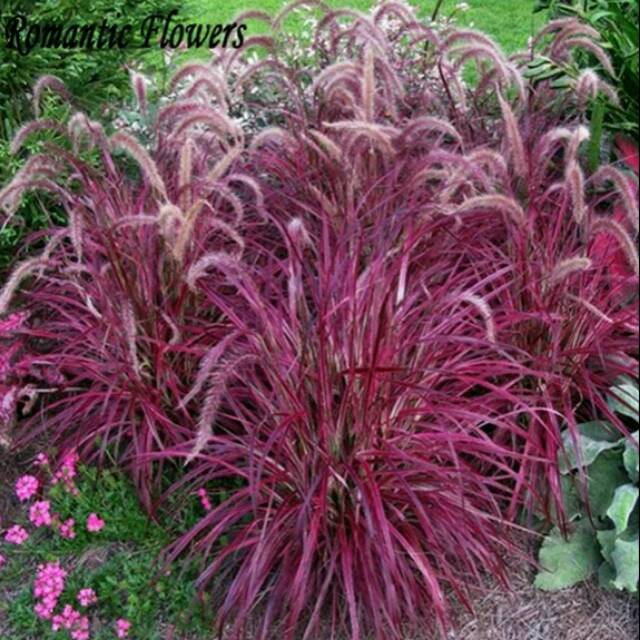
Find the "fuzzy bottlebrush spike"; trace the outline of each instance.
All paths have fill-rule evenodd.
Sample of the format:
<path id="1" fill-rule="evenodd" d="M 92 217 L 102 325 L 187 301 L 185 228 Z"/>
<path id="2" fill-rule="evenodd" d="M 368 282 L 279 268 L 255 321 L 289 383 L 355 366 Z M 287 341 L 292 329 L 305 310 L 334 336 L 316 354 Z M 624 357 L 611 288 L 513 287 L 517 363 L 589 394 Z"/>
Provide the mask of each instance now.
<path id="1" fill-rule="evenodd" d="M 108 145 L 100 143 L 102 129 L 79 113 L 74 113 L 67 127 L 54 126 L 62 136 L 66 129 L 75 150 L 83 151 L 78 143 L 83 134 L 102 150 L 103 167 L 89 167 L 82 158 L 54 145 L 25 164 L 25 168 L 1 193 L 15 210 L 17 197 L 23 190 L 47 186 L 68 213 L 68 228 L 54 228 L 42 255 L 17 265 L 0 292 L 1 315 L 18 305 L 34 311 L 34 317 L 46 317 L 46 322 L 39 322 L 32 357 L 73 384 L 56 389 L 56 400 L 47 407 L 51 420 L 46 427 L 53 443 L 63 448 L 76 447 L 85 454 L 103 456 L 107 446 L 117 443 L 116 458 L 131 464 L 144 502 L 150 509 L 153 479 L 160 468 L 139 457 L 191 439 L 197 428 L 197 416 L 179 408 L 182 399 L 193 385 L 199 361 L 226 333 L 224 315 L 218 310 L 197 304 L 198 294 L 191 293 L 183 276 L 201 256 L 217 251 L 235 254 L 245 241 L 233 224 L 240 218 L 233 190 L 245 180 L 254 202 L 263 202 L 259 184 L 250 176 L 234 170 L 236 155 L 202 148 L 201 136 L 193 134 L 190 153 L 191 175 L 174 170 L 184 158 L 185 140 L 170 141 L 171 136 L 162 136 L 160 147 L 148 150 L 126 131 L 113 135 Z M 176 234 L 184 225 L 185 215 L 176 205 L 187 192 L 203 209 L 215 212 L 215 217 L 199 216 L 190 222 L 190 234 L 199 240 L 177 262 L 175 258 Z M 142 175 L 133 178 L 121 161 L 111 155 L 111 150 L 123 149 L 139 163 Z M 18 432 L 17 446 L 41 433 L 42 425 L 28 422 Z M 161 131 L 180 126 L 180 118 L 161 122 Z M 102 446 L 94 450 L 95 437 L 101 437 Z M 212 188 L 226 194 L 226 199 L 211 193 Z M 21 136 L 38 132 L 27 127 Z M 70 172 L 75 176 L 71 184 L 65 181 Z M 235 183 L 228 185 L 226 176 L 234 176 Z M 25 385 L 33 375 L 26 371 Z"/>
<path id="2" fill-rule="evenodd" d="M 41 97 L 45 89 L 52 90 L 64 99 L 68 101 L 70 99 L 70 95 L 63 82 L 58 77 L 51 75 L 42 75 L 34 85 L 32 102 L 34 113 L 38 118 L 40 111 L 40 105 Z"/>

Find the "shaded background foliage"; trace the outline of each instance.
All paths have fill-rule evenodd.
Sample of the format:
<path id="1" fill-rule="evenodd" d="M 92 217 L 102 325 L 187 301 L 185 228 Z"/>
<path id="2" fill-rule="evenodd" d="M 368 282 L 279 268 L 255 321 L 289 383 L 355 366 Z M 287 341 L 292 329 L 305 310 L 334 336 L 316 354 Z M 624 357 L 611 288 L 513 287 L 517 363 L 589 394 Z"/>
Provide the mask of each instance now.
<path id="1" fill-rule="evenodd" d="M 61 78 L 73 97 L 73 105 L 93 117 L 107 117 L 116 110 L 128 94 L 130 80 L 125 64 L 142 53 L 139 49 L 68 50 L 36 47 L 25 55 L 6 46 L 5 31 L 9 17 L 18 14 L 26 15 L 29 24 L 48 22 L 81 25 L 107 20 L 109 24 L 138 24 L 151 13 L 166 13 L 182 4 L 174 0 L 94 0 L 77 2 L 73 0 L 3 0 L 0 7 L 2 42 L 0 49 L 0 164 L 0 185 L 4 184 L 21 166 L 22 162 L 9 154 L 9 142 L 21 125 L 33 116 L 30 97 L 32 88 L 38 77 L 48 74 Z M 43 206 L 35 196 L 28 196 L 19 212 L 24 225 L 0 231 L 0 277 L 14 257 L 23 238 L 31 231 L 44 228 L 51 220 L 46 211 L 52 206 L 48 201 Z M 45 113 L 54 117 L 60 115 L 60 107 L 52 107 Z M 32 150 L 36 150 L 42 145 L 32 142 Z M 60 209 L 48 212 L 60 215 Z"/>
<path id="2" fill-rule="evenodd" d="M 609 101 L 601 108 L 605 126 L 613 132 L 623 132 L 638 141 L 640 113 L 638 103 L 640 75 L 639 34 L 639 0 L 538 0 L 533 11 L 545 13 L 548 18 L 576 17 L 599 31 L 603 48 L 610 57 L 615 74 L 609 81 L 614 81 L 620 104 L 616 106 Z M 576 61 L 580 67 L 590 66 L 602 73 L 605 71 L 599 61 L 584 51 Z"/>

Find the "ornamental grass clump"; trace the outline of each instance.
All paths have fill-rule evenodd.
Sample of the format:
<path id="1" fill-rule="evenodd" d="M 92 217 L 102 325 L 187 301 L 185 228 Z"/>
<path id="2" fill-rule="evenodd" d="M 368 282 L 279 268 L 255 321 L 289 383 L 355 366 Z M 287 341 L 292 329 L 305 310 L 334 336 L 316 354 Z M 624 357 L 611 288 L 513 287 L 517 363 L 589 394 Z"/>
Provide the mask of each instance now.
<path id="1" fill-rule="evenodd" d="M 180 408 L 182 397 L 192 385 L 201 357 L 225 335 L 225 317 L 220 310 L 201 305 L 183 277 L 201 255 L 216 251 L 234 256 L 246 242 L 234 228 L 242 216 L 243 205 L 235 192 L 241 178 L 226 170 L 242 145 L 242 133 L 224 116 L 209 108 L 228 137 L 216 141 L 208 134 L 185 136 L 175 133 L 185 119 L 172 105 L 158 114 L 158 131 L 163 149 L 152 156 L 129 133 L 120 131 L 107 138 L 100 124 L 77 112 L 68 122 L 68 136 L 75 153 L 50 144 L 48 156 L 31 163 L 3 191 L 3 203 L 9 208 L 26 189 L 47 189 L 59 197 L 69 216 L 68 227 L 53 228 L 43 253 L 15 267 L 0 295 L 0 310 L 5 314 L 14 295 L 28 278 L 31 284 L 20 293 L 22 313 L 32 316 L 32 322 L 13 327 L 9 358 L 15 351 L 11 344 L 30 342 L 30 353 L 22 347 L 11 364 L 22 373 L 23 382 L 46 372 L 49 384 L 37 388 L 48 393 L 45 420 L 39 414 L 26 423 L 22 436 L 31 439 L 46 431 L 53 445 L 64 451 L 76 448 L 86 454 L 95 449 L 101 456 L 108 449 L 119 460 L 133 465 L 144 500 L 150 506 L 150 468 L 136 464 L 140 454 L 162 450 L 194 436 L 194 419 Z M 36 121 L 19 132 L 14 148 L 17 153 L 21 141 L 42 123 Z M 54 162 L 60 166 L 60 174 L 44 173 Z M 100 163 L 85 160 L 91 151 Z"/>
<path id="2" fill-rule="evenodd" d="M 583 96 L 571 90 L 562 94 L 538 77 L 534 85 L 522 74 L 533 52 L 508 58 L 482 33 L 423 25 L 403 3 L 385 3 L 370 14 L 320 8 L 308 65 L 298 69 L 278 44 L 289 7 L 271 22 L 273 35 L 247 39 L 247 48 L 261 47 L 265 55 L 250 63 L 245 52 L 223 52 L 209 63 L 189 63 L 177 72 L 171 87 L 177 95 L 155 116 L 155 145 L 146 149 L 124 131 L 108 137 L 78 114 L 69 132 L 76 146 L 84 140 L 98 148 L 102 162 L 90 166 L 56 149 L 67 182 L 20 177 L 1 192 L 8 207 L 26 186 L 50 187 L 60 195 L 71 216 L 68 228 L 54 229 L 43 257 L 17 267 L 0 295 L 3 313 L 14 307 L 30 312 L 28 327 L 20 330 L 33 363 L 50 367 L 65 380 L 41 397 L 37 413 L 18 426 L 18 443 L 46 432 L 63 450 L 75 447 L 85 456 L 108 452 L 134 471 L 146 506 L 173 503 L 174 493 L 216 496 L 201 521 L 167 549 L 167 560 L 194 553 L 203 561 L 198 586 L 214 590 L 221 635 L 262 638 L 402 638 L 410 630 L 451 624 L 450 599 L 471 607 L 473 585 L 484 570 L 506 585 L 505 559 L 516 553 L 508 533 L 523 505 L 565 525 L 559 471 L 564 431 L 575 437 L 578 423 L 605 416 L 624 437 L 628 428 L 608 407 L 609 388 L 620 375 L 637 376 L 637 181 L 619 166 L 586 171 L 582 150 L 588 133 Z M 593 33 L 575 21 L 557 21 L 532 43 L 548 56 L 569 57 L 577 46 L 600 51 Z M 160 483 L 167 463 L 180 475 L 168 489 Z M 477 65 L 477 82 L 465 84 L 461 72 L 470 63 Z"/>
<path id="3" fill-rule="evenodd" d="M 504 582 L 504 557 L 513 552 L 501 523 L 500 505 L 508 500 L 515 477 L 512 451 L 491 441 L 488 425 L 523 438 L 517 417 L 526 409 L 497 378 L 514 379 L 520 371 L 498 354 L 493 341 L 492 318 L 482 294 L 492 280 L 478 282 L 472 265 L 444 270 L 445 261 L 430 268 L 419 265 L 431 247 L 421 246 L 424 235 L 447 243 L 447 225 L 427 219 L 413 226 L 408 220 L 417 214 L 398 189 L 389 203 L 368 201 L 333 222 L 324 214 L 315 226 L 294 218 L 284 228 L 291 250 L 268 274 L 270 286 L 282 292 L 269 300 L 248 298 L 248 312 L 234 328 L 236 335 L 191 401 L 202 418 L 193 450 L 165 452 L 169 457 L 184 453 L 193 465 L 179 484 L 199 485 L 240 479 L 242 487 L 211 511 L 168 552 L 170 561 L 188 547 L 209 558 L 198 584 L 220 589 L 220 622 L 239 634 L 256 604 L 262 614 L 255 637 L 271 637 L 277 627 L 284 638 L 319 637 L 322 621 L 330 619 L 330 635 L 348 632 L 355 638 L 372 629 L 378 638 L 401 637 L 402 623 L 416 627 L 434 618 L 444 630 L 450 619 L 445 595 L 450 592 L 469 605 L 468 579 L 487 569 Z M 215 306 L 217 295 L 208 271 L 194 274 L 194 282 Z M 369 215 L 386 214 L 384 203 L 398 212 L 397 224 L 371 225 Z M 228 544 L 212 554 L 224 534 L 232 536 Z M 266 197 L 267 210 L 277 212 L 276 204 Z M 329 248 L 324 256 L 319 255 L 324 241 Z M 265 288 L 254 281 L 247 289 Z"/>

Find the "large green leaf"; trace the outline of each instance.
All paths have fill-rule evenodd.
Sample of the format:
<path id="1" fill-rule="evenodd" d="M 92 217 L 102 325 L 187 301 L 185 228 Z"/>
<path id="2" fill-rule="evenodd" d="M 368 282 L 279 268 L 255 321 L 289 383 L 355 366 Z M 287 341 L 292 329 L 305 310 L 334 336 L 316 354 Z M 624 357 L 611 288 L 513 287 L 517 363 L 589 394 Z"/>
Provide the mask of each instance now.
<path id="1" fill-rule="evenodd" d="M 612 442 L 618 442 L 620 439 L 620 433 L 610 422 L 602 420 L 588 422 L 582 423 L 577 426 L 579 433 L 594 440 Z"/>
<path id="2" fill-rule="evenodd" d="M 535 578 L 535 586 L 543 590 L 553 591 L 569 587 L 590 577 L 597 569 L 601 561 L 598 545 L 594 530 L 587 521 L 582 521 L 566 541 L 558 529 L 554 528 L 544 541 L 540 551 L 540 563 L 543 568 Z"/>
<path id="3" fill-rule="evenodd" d="M 622 456 L 616 451 L 605 451 L 587 468 L 589 505 L 593 515 L 605 519 L 609 508 L 613 501 L 617 488 L 628 482 L 627 474 L 622 464 Z"/>
<path id="4" fill-rule="evenodd" d="M 617 533 L 620 534 L 626 530 L 632 513 L 638 500 L 639 494 L 638 487 L 631 484 L 625 484 L 617 488 L 614 495 L 613 500 L 606 513 L 614 523 Z"/>
<path id="5" fill-rule="evenodd" d="M 584 434 L 580 433 L 576 436 L 580 454 L 580 461 L 584 467 L 593 463 L 600 454 L 604 451 L 615 448 L 620 446 L 619 441 L 611 441 L 596 439 Z M 565 474 L 579 467 L 577 451 L 573 439 L 568 429 L 562 434 L 564 453 L 561 452 L 559 458 L 559 466 L 561 473 Z"/>
<path id="6" fill-rule="evenodd" d="M 634 483 L 638 483 L 639 477 L 639 451 L 638 447 L 639 437 L 639 432 L 637 431 L 632 434 L 632 438 L 635 442 L 635 444 L 630 441 L 626 441 L 623 457 L 625 467 L 629 476 Z"/>
<path id="7" fill-rule="evenodd" d="M 566 519 L 571 522 L 584 516 L 584 512 L 583 502 L 580 496 L 574 477 L 570 475 L 563 475 L 560 480 L 563 498 L 564 514 Z M 558 521 L 558 514 L 552 506 L 554 521 Z"/>
<path id="8" fill-rule="evenodd" d="M 613 565 L 607 562 L 605 562 L 600 565 L 598 572 L 598 579 L 599 583 L 602 588 L 610 590 L 614 589 L 614 582 L 616 577 L 616 573 Z"/>
<path id="9" fill-rule="evenodd" d="M 637 421 L 640 419 L 639 412 L 639 393 L 638 386 L 635 382 L 628 378 L 624 378 L 617 384 L 610 389 L 611 395 L 608 401 L 609 406 L 611 410 L 623 415 L 630 417 Z"/>
<path id="10" fill-rule="evenodd" d="M 616 571 L 616 576 L 613 585 L 620 590 L 625 589 L 634 592 L 638 590 L 639 570 L 639 540 L 637 536 L 633 539 L 629 540 L 624 540 L 619 538 L 616 540 L 614 549 L 611 555 Z"/>
<path id="11" fill-rule="evenodd" d="M 604 530 L 598 531 L 596 535 L 601 548 L 601 552 L 606 562 L 613 564 L 612 555 L 617 537 L 617 532 L 613 529 Z"/>

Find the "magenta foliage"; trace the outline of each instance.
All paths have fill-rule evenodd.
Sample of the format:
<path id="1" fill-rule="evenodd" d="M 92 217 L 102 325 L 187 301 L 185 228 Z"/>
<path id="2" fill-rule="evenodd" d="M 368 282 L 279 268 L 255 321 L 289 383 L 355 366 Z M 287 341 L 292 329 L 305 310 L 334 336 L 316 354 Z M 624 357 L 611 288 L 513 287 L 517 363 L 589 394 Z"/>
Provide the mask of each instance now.
<path id="1" fill-rule="evenodd" d="M 348 10 L 322 11 L 314 36 L 315 61 L 301 69 L 266 35 L 251 42 L 267 51 L 257 63 L 245 63 L 242 52 L 222 53 L 211 64 L 189 63 L 177 73 L 171 86 L 178 94 L 156 113 L 154 147 L 147 151 L 125 132 L 107 138 L 101 127 L 77 113 L 67 126 L 75 153 L 53 148 L 61 174 L 42 156 L 0 193 L 8 216 L 25 188 L 47 189 L 60 197 L 69 214 L 69 227 L 53 231 L 43 257 L 18 266 L 0 295 L 0 313 L 13 301 L 33 318 L 20 334 L 28 339 L 30 363 L 57 373 L 37 414 L 21 426 L 22 442 L 46 431 L 57 446 L 102 455 L 108 450 L 134 469 L 143 501 L 151 508 L 166 461 L 187 461 L 188 467 L 168 492 L 235 487 L 167 551 L 170 560 L 188 551 L 203 557 L 200 585 L 219 591 L 219 627 L 240 638 L 252 624 L 255 638 L 392 637 L 434 622 L 444 631 L 450 622 L 449 596 L 470 605 L 469 583 L 487 570 L 504 584 L 509 524 L 523 506 L 563 518 L 558 469 L 562 428 L 575 434 L 578 421 L 606 417 L 624 434 L 627 427 L 607 409 L 607 390 L 620 374 L 637 375 L 637 253 L 633 241 L 638 229 L 637 182 L 619 167 L 603 167 L 590 176 L 583 167 L 581 146 L 586 138 L 584 93 L 611 88 L 588 76 L 589 87 L 561 94 L 544 81 L 530 85 L 521 73 L 531 54 L 506 58 L 489 38 L 476 32 L 429 28 L 400 3 L 386 3 L 368 17 Z M 593 33 L 575 21 L 553 22 L 533 44 L 558 63 L 569 59 L 576 47 L 597 48 Z M 480 80 L 470 88 L 459 72 L 469 61 L 477 64 Z M 119 148 L 136 162 L 135 172 L 115 154 Z M 100 157 L 93 164 L 77 157 L 88 148 Z M 289 8 L 271 23 L 278 37 Z"/>
<path id="2" fill-rule="evenodd" d="M 116 133 L 107 141 L 99 126 L 78 113 L 69 123 L 69 134 L 77 155 L 53 146 L 49 152 L 66 165 L 61 177 L 68 181 L 58 188 L 69 217 L 68 228 L 54 229 L 42 256 L 18 265 L 5 286 L 0 301 L 3 312 L 23 279 L 36 276 L 20 295 L 21 306 L 35 319 L 22 333 L 29 338 L 30 351 L 22 366 L 27 381 L 36 367 L 50 373 L 47 402 L 43 403 L 43 411 L 24 423 L 18 445 L 47 432 L 51 444 L 61 451 L 76 449 L 103 457 L 108 447 L 117 460 L 132 465 L 144 503 L 151 508 L 152 466 L 139 464 L 140 455 L 161 450 L 194 437 L 194 419 L 181 406 L 181 400 L 193 384 L 202 355 L 226 333 L 226 320 L 217 308 L 201 304 L 183 277 L 203 252 L 236 250 L 243 242 L 233 227 L 243 207 L 225 181 L 215 180 L 216 161 L 228 158 L 228 150 L 209 136 L 197 147 L 198 137 L 173 139 L 170 134 L 181 122 L 164 113 L 161 141 L 153 158 L 127 133 Z M 132 177 L 114 156 L 121 148 L 140 165 Z M 16 178 L 19 187 L 39 186 L 37 173 Z M 86 158 L 95 149 L 102 166 L 97 171 Z"/>
<path id="3" fill-rule="evenodd" d="M 265 204 L 290 250 L 262 275 L 242 268 L 239 283 L 248 307 L 233 323 L 238 339 L 229 343 L 198 397 L 203 437 L 188 454 L 194 466 L 179 483 L 197 485 L 223 479 L 239 480 L 243 485 L 171 548 L 170 559 L 195 542 L 194 552 L 209 556 L 222 535 L 233 532 L 233 540 L 205 568 L 198 584 L 222 586 L 221 625 L 230 620 L 231 635 L 240 632 L 260 599 L 262 616 L 254 637 L 270 637 L 281 620 L 281 638 L 315 637 L 322 620 L 330 620 L 327 637 L 348 631 L 354 639 L 373 629 L 377 638 L 402 637 L 403 623 L 419 627 L 434 618 L 444 630 L 450 619 L 445 597 L 449 590 L 468 605 L 467 583 L 485 569 L 504 580 L 504 555 L 510 550 L 499 505 L 508 499 L 515 476 L 511 451 L 491 441 L 489 426 L 522 438 L 518 414 L 525 408 L 498 379 L 513 380 L 522 374 L 492 343 L 492 319 L 482 295 L 502 272 L 479 281 L 476 269 L 491 255 L 481 250 L 462 260 L 451 232 L 453 221 L 420 216 L 420 203 L 398 185 L 411 174 L 395 169 L 379 179 L 378 190 L 369 190 L 333 218 L 317 201 L 304 200 L 305 217 L 285 221 L 293 201 L 300 201 L 307 183 L 285 180 L 296 170 L 324 177 L 327 188 L 343 182 L 337 173 L 306 168 L 302 148 L 290 157 L 271 157 L 274 185 L 265 191 Z M 212 269 L 196 279 L 213 306 L 221 304 Z M 441 246 L 441 260 L 429 260 L 434 246 Z M 255 292 L 271 289 L 278 294 L 264 296 Z"/>

